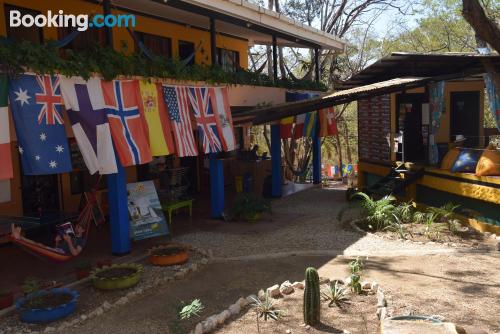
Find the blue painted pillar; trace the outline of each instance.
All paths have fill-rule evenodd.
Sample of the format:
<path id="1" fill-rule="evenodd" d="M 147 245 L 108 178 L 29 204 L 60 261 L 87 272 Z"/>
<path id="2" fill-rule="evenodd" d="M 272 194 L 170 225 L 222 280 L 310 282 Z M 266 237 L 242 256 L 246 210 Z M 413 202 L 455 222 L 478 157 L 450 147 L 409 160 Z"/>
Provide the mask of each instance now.
<path id="1" fill-rule="evenodd" d="M 108 185 L 109 212 L 111 229 L 112 249 L 112 253 L 115 255 L 124 255 L 130 253 L 131 248 L 130 241 L 130 226 L 128 210 L 128 199 L 126 185 L 126 178 L 125 171 L 121 164 L 117 158 L 117 165 L 118 173 L 107 175 Z"/>
<path id="2" fill-rule="evenodd" d="M 221 218 L 224 210 L 224 203 L 225 199 L 224 194 L 224 182 L 223 165 L 222 161 L 217 159 L 215 154 L 210 154 L 210 174 L 211 208 L 211 217 L 216 219 Z"/>
<path id="3" fill-rule="evenodd" d="M 272 197 L 278 198 L 282 196 L 282 180 L 281 157 L 281 147 L 280 128 L 280 124 L 272 124 L 271 127 L 271 151 L 272 173 Z"/>
<path id="4" fill-rule="evenodd" d="M 319 125 L 317 121 L 316 123 L 316 130 L 312 139 L 312 143 L 313 147 L 312 146 L 313 153 L 312 151 L 313 157 L 312 156 L 313 161 L 313 184 L 320 184 L 321 182 L 321 139 L 319 135 Z"/>

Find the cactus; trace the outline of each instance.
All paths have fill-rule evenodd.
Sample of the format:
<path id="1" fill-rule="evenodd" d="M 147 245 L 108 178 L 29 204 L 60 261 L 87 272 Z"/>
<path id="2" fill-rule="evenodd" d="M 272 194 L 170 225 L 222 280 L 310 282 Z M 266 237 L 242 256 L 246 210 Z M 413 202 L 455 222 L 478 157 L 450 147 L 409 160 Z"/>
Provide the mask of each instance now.
<path id="1" fill-rule="evenodd" d="M 317 270 L 311 267 L 306 269 L 305 276 L 305 286 L 303 304 L 303 309 L 304 323 L 312 326 L 317 324 L 320 320 L 320 299 L 319 276 Z"/>

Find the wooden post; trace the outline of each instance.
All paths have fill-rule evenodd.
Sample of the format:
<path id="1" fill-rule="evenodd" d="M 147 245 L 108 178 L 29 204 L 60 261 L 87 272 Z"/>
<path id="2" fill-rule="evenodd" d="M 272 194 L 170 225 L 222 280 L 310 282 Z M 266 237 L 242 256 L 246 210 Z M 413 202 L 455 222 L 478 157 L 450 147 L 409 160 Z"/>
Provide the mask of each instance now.
<path id="1" fill-rule="evenodd" d="M 319 83 L 320 81 L 320 65 L 319 58 L 320 50 L 317 48 L 315 48 L 314 56 L 315 68 L 315 79 L 316 83 Z"/>
<path id="2" fill-rule="evenodd" d="M 113 48 L 113 37 L 112 28 L 110 27 L 106 27 L 105 25 L 104 29 L 105 29 L 106 46 Z M 104 16 L 110 15 L 111 13 L 111 1 L 109 0 L 103 0 L 102 4 L 103 8 L 103 12 Z"/>
<path id="3" fill-rule="evenodd" d="M 224 183 L 223 164 L 221 160 L 217 159 L 215 154 L 211 153 L 210 156 L 210 181 L 211 203 L 211 216 L 216 219 L 221 218 L 224 210 L 224 203 L 225 199 L 224 188 Z"/>
<path id="4" fill-rule="evenodd" d="M 272 197 L 278 198 L 282 196 L 282 187 L 281 154 L 281 147 L 280 128 L 280 124 L 272 124 L 271 127 L 271 153 L 272 175 Z"/>
<path id="5" fill-rule="evenodd" d="M 210 39 L 211 59 L 211 64 L 215 66 L 218 62 L 217 61 L 217 54 L 216 35 L 216 22 L 214 18 L 210 16 Z"/>
<path id="6" fill-rule="evenodd" d="M 321 139 L 319 135 L 319 115 L 318 115 L 316 123 L 316 130 L 312 139 L 313 169 L 313 184 L 320 184 L 321 182 Z"/>
<path id="7" fill-rule="evenodd" d="M 278 78 L 278 60 L 277 43 L 277 39 L 275 35 L 273 35 L 272 38 L 273 59 L 273 76 L 274 82 L 277 82 Z"/>

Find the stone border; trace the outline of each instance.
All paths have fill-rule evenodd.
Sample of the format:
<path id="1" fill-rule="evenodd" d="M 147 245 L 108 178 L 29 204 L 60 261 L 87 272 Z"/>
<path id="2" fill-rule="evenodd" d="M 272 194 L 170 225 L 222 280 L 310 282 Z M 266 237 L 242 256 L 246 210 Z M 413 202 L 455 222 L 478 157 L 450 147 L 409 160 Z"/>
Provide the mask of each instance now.
<path id="1" fill-rule="evenodd" d="M 229 305 L 228 308 L 217 314 L 212 315 L 199 322 L 190 333 L 193 334 L 201 334 L 210 333 L 226 323 L 231 317 L 240 314 L 244 308 L 252 303 L 257 299 L 264 300 L 267 293 L 272 298 L 276 299 L 294 293 L 296 289 L 299 290 L 304 290 L 304 283 L 297 281 L 293 283 L 287 280 L 280 285 L 276 284 L 268 288 L 264 291 L 263 289 L 259 290 L 257 295 L 250 295 L 245 298 L 241 297 L 233 304 Z M 387 302 L 383 291 L 377 282 L 367 282 L 365 281 L 361 283 L 363 290 L 372 292 L 377 294 L 377 309 L 376 313 L 380 322 L 388 317 Z M 320 285 L 328 284 L 331 280 L 324 277 L 320 277 Z M 348 283 L 349 277 L 344 281 Z M 351 332 L 345 331 L 346 334 Z"/>
<path id="2" fill-rule="evenodd" d="M 129 291 L 123 296 L 119 298 L 113 303 L 111 303 L 106 300 L 99 306 L 92 310 L 89 310 L 86 314 L 82 314 L 78 317 L 70 321 L 65 321 L 61 323 L 56 327 L 49 325 L 37 333 L 46 333 L 62 332 L 71 327 L 77 326 L 85 321 L 102 315 L 106 312 L 117 307 L 127 304 L 134 298 L 140 296 L 153 288 L 170 281 L 181 279 L 189 273 L 194 272 L 198 270 L 209 263 L 213 257 L 213 252 L 209 249 L 208 251 L 187 245 L 188 250 L 202 254 L 202 259 L 197 263 L 192 263 L 184 268 L 178 268 L 177 272 L 172 276 L 166 276 L 155 280 L 147 285 L 140 287 L 136 287 Z M 72 287 L 80 285 L 90 280 L 90 276 L 81 280 L 69 284 L 64 287 Z M 135 263 L 144 259 L 149 256 L 148 255 L 146 255 L 135 258 Z M 171 266 L 175 268 L 177 266 Z M 31 333 L 36 333 L 32 331 Z"/>

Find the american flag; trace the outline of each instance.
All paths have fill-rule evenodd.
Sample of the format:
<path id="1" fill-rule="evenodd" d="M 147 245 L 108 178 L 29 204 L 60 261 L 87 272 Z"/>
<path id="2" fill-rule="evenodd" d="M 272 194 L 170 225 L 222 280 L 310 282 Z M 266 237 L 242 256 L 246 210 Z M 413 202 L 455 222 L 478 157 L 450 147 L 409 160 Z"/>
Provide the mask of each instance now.
<path id="1" fill-rule="evenodd" d="M 177 152 L 180 157 L 189 156 L 194 156 L 198 155 L 198 152 L 193 134 L 191 121 L 189 112 L 189 108 L 188 87 L 180 86 L 163 86 L 163 93 L 165 102 L 166 102 L 169 115 L 173 128 L 177 151 Z"/>
<path id="2" fill-rule="evenodd" d="M 209 89 L 201 87 L 190 87 L 188 90 L 188 94 L 194 114 L 197 125 L 199 136 L 203 146 L 204 153 L 216 153 L 222 151 L 222 145 L 219 137 L 216 117 L 213 110 L 209 96 Z"/>

